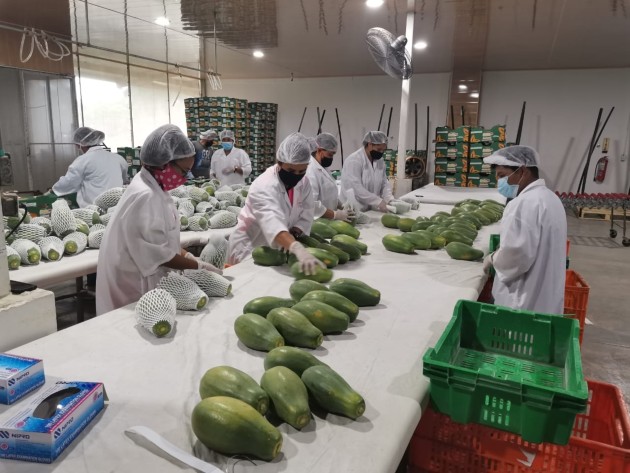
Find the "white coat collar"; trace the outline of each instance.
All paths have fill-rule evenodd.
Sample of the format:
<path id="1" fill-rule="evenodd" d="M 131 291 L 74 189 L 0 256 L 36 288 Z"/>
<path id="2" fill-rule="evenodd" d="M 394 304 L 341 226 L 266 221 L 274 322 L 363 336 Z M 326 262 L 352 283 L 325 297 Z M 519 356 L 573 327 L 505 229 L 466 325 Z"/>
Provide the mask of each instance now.
<path id="1" fill-rule="evenodd" d="M 528 185 L 519 195 L 519 196 L 529 191 L 538 187 L 546 187 L 545 180 L 540 178 L 533 182 Z"/>
<path id="2" fill-rule="evenodd" d="M 105 148 L 105 146 L 99 145 L 98 146 L 94 146 L 90 148 L 84 153 L 83 153 L 84 155 L 90 153 L 94 151 L 104 150 Z"/>
<path id="3" fill-rule="evenodd" d="M 309 166 L 314 166 L 317 172 L 321 172 L 323 174 L 330 180 L 335 183 L 335 181 L 330 172 L 319 163 L 316 158 L 312 157 L 311 156 L 311 160 Z"/>

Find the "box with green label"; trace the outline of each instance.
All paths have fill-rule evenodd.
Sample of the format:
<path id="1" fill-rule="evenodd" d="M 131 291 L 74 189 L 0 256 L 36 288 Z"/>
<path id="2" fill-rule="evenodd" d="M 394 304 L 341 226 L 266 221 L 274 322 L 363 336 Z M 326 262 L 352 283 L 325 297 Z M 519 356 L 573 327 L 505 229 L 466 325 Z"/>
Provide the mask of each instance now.
<path id="1" fill-rule="evenodd" d="M 482 137 L 482 142 L 494 142 L 505 143 L 506 139 L 506 129 L 505 125 L 497 125 L 484 131 Z"/>
<path id="2" fill-rule="evenodd" d="M 440 158 L 435 159 L 435 173 L 462 173 L 464 174 L 468 172 L 469 162 L 467 158 L 458 158 L 454 159 Z"/>
<path id="3" fill-rule="evenodd" d="M 441 127 L 436 127 L 436 142 L 443 142 L 454 143 L 458 141 L 458 134 L 457 130 L 453 130 L 448 127 L 445 126 Z"/>
<path id="4" fill-rule="evenodd" d="M 470 145 L 470 158 L 483 158 L 489 156 L 496 151 L 505 147 L 505 143 L 496 142 L 491 143 L 475 143 Z"/>
<path id="5" fill-rule="evenodd" d="M 449 174 L 445 173 L 435 174 L 434 179 L 434 185 L 439 186 L 462 187 L 466 187 L 467 175 L 462 173 Z"/>
<path id="6" fill-rule="evenodd" d="M 482 159 L 470 159 L 468 169 L 469 174 L 485 174 L 485 175 L 493 173 L 491 164 L 484 163 Z"/>
<path id="7" fill-rule="evenodd" d="M 439 142 L 435 144 L 435 158 L 457 158 L 457 146 L 450 144 L 446 142 Z"/>
<path id="8" fill-rule="evenodd" d="M 493 173 L 486 175 L 477 174 L 473 174 L 469 173 L 467 177 L 467 187 L 490 188 L 496 188 L 496 179 Z"/>

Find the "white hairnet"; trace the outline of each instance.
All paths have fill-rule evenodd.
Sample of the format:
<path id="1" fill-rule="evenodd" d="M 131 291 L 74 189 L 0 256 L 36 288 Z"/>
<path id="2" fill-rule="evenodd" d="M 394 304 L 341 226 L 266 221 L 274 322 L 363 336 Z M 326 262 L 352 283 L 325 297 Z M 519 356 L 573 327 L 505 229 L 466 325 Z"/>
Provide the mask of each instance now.
<path id="1" fill-rule="evenodd" d="M 221 131 L 220 135 L 220 139 L 222 140 L 226 138 L 228 138 L 232 140 L 233 142 L 235 139 L 234 131 L 225 129 Z"/>
<path id="2" fill-rule="evenodd" d="M 195 154 L 195 149 L 192 143 L 182 131 L 176 125 L 162 125 L 148 135 L 142 147 L 140 158 L 143 163 L 150 166 L 162 166 L 172 161 L 192 156 Z"/>
<path id="3" fill-rule="evenodd" d="M 332 152 L 336 152 L 337 148 L 337 140 L 332 134 L 328 133 L 322 133 L 317 135 L 316 139 L 317 147 Z"/>
<path id="4" fill-rule="evenodd" d="M 278 162 L 293 164 L 308 164 L 311 156 L 311 144 L 305 135 L 296 132 L 291 134 L 284 139 L 278 147 L 276 156 Z"/>
<path id="5" fill-rule="evenodd" d="M 363 146 L 365 146 L 369 143 L 376 144 L 387 144 L 388 140 L 387 135 L 380 131 L 369 131 L 364 137 L 363 142 Z"/>
<path id="6" fill-rule="evenodd" d="M 307 137 L 307 138 L 310 148 L 311 153 L 315 153 L 318 148 L 318 144 L 317 143 L 316 138 L 312 137 Z"/>
<path id="7" fill-rule="evenodd" d="M 540 163 L 539 155 L 536 150 L 528 146 L 515 145 L 500 149 L 484 159 L 484 163 L 503 166 L 519 167 L 523 166 L 528 167 L 538 167 Z"/>
<path id="8" fill-rule="evenodd" d="M 200 139 L 213 140 L 218 138 L 218 135 L 215 130 L 207 130 L 203 132 L 202 132 L 200 136 Z"/>
<path id="9" fill-rule="evenodd" d="M 98 130 L 95 130 L 89 127 L 80 127 L 74 132 L 73 139 L 73 143 L 81 146 L 88 147 L 102 144 L 105 137 L 104 133 Z"/>

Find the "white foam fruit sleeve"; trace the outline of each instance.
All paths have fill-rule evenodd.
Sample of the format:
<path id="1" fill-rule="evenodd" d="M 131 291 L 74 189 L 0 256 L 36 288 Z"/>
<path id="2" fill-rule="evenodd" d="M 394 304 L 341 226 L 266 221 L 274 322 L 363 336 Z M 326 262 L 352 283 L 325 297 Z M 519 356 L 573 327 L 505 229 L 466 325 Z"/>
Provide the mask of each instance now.
<path id="1" fill-rule="evenodd" d="M 19 225 L 15 231 L 14 235 L 16 239 L 27 239 L 32 241 L 37 244 L 41 239 L 45 237 L 47 233 L 45 228 L 37 224 L 26 224 L 22 223 L 24 224 Z"/>
<path id="2" fill-rule="evenodd" d="M 135 310 L 137 323 L 157 337 L 162 337 L 169 334 L 174 326 L 177 307 L 175 298 L 170 293 L 165 290 L 157 288 L 148 292 L 142 296 L 136 305 Z"/>
<path id="3" fill-rule="evenodd" d="M 77 230 L 77 223 L 75 218 L 66 201 L 61 199 L 54 202 L 53 201 L 51 213 L 51 220 L 53 232 L 59 237 L 63 237 Z"/>
<path id="4" fill-rule="evenodd" d="M 226 210 L 215 213 L 209 220 L 210 228 L 213 229 L 229 228 L 234 226 L 237 224 L 238 218 L 235 214 Z"/>
<path id="5" fill-rule="evenodd" d="M 65 252 L 68 254 L 78 254 L 82 252 L 86 249 L 88 242 L 88 237 L 84 233 L 80 232 L 73 232 L 63 238 L 63 242 L 65 247 Z"/>
<path id="6" fill-rule="evenodd" d="M 190 200 L 186 199 L 179 200 L 178 207 L 179 214 L 189 217 L 193 216 L 195 212 L 195 207 Z"/>
<path id="7" fill-rule="evenodd" d="M 41 258 L 41 251 L 38 245 L 30 240 L 24 239 L 16 239 L 11 245 L 12 248 L 17 251 L 20 256 L 21 260 L 21 264 L 29 265 L 32 264 L 38 264 Z"/>
<path id="8" fill-rule="evenodd" d="M 225 297 L 231 293 L 232 286 L 229 280 L 218 274 L 208 271 L 200 269 L 195 270 L 184 270 L 182 275 L 195 282 L 202 291 L 210 297 Z"/>
<path id="9" fill-rule="evenodd" d="M 227 259 L 228 247 L 228 243 L 226 239 L 219 235 L 211 235 L 208 242 L 200 254 L 200 259 L 205 262 L 211 264 L 217 268 L 222 269 L 224 268 Z"/>
<path id="10" fill-rule="evenodd" d="M 88 236 L 88 246 L 91 248 L 100 248 L 102 241 L 104 235 L 105 229 L 104 229 L 99 230 L 94 232 L 90 232 Z"/>
<path id="11" fill-rule="evenodd" d="M 104 192 L 98 196 L 96 198 L 94 202 L 95 205 L 102 209 L 107 210 L 117 205 L 125 191 L 125 189 L 121 187 L 115 187 Z"/>
<path id="12" fill-rule="evenodd" d="M 32 219 L 30 223 L 35 224 L 41 226 L 46 230 L 46 236 L 51 235 L 52 231 L 52 223 L 50 219 L 46 217 L 39 216 Z"/>
<path id="13" fill-rule="evenodd" d="M 200 310 L 204 308 L 208 300 L 206 295 L 195 282 L 185 277 L 174 272 L 169 272 L 166 276 L 162 277 L 158 284 L 158 288 L 163 289 L 170 293 L 175 298 L 177 310 L 191 311 Z"/>
<path id="14" fill-rule="evenodd" d="M 209 194 L 204 190 L 200 188 L 196 187 L 192 187 L 189 191 L 189 195 L 192 200 L 199 202 L 208 201 L 209 197 Z"/>
<path id="15" fill-rule="evenodd" d="M 194 215 L 188 218 L 188 229 L 194 231 L 204 231 L 208 229 L 208 221 L 204 216 Z"/>
<path id="16" fill-rule="evenodd" d="M 50 261 L 56 261 L 62 258 L 64 251 L 64 244 L 62 240 L 57 237 L 53 236 L 48 237 L 44 238 L 39 242 L 39 246 L 41 250 L 42 257 Z"/>

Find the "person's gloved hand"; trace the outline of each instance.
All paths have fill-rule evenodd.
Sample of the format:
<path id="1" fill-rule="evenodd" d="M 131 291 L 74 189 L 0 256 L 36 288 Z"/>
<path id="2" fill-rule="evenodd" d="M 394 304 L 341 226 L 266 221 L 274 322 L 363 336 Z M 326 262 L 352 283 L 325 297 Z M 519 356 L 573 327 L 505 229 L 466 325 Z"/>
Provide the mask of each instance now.
<path id="1" fill-rule="evenodd" d="M 195 232 L 193 236 L 194 237 L 190 239 L 190 243 L 189 246 L 204 246 L 207 244 L 209 240 L 209 236 L 200 232 Z"/>
<path id="2" fill-rule="evenodd" d="M 334 215 L 333 219 L 348 222 L 350 223 L 355 217 L 355 213 L 353 209 L 350 209 L 346 210 L 338 210 L 334 211 Z"/>
<path id="3" fill-rule="evenodd" d="M 489 274 L 490 268 L 494 267 L 493 266 L 493 260 L 494 252 L 490 253 L 484 258 L 483 263 L 483 270 L 485 274 Z"/>
<path id="4" fill-rule="evenodd" d="M 379 204 L 376 209 L 377 210 L 384 213 L 389 213 L 389 210 L 386 202 L 384 201 L 386 200 L 382 200 Z"/>
<path id="5" fill-rule="evenodd" d="M 200 258 L 196 257 L 191 253 L 187 252 L 184 258 L 190 259 L 196 261 L 197 265 L 197 269 L 201 269 L 219 274 L 223 274 L 223 269 L 217 268 L 213 265 L 209 263 L 203 262 Z"/>
<path id="6" fill-rule="evenodd" d="M 325 268 L 325 265 L 318 259 L 309 252 L 306 249 L 300 242 L 295 241 L 291 244 L 289 248 L 289 252 L 295 255 L 298 260 L 300 267 L 300 271 L 306 275 L 311 275 L 315 272 L 317 267 Z"/>

